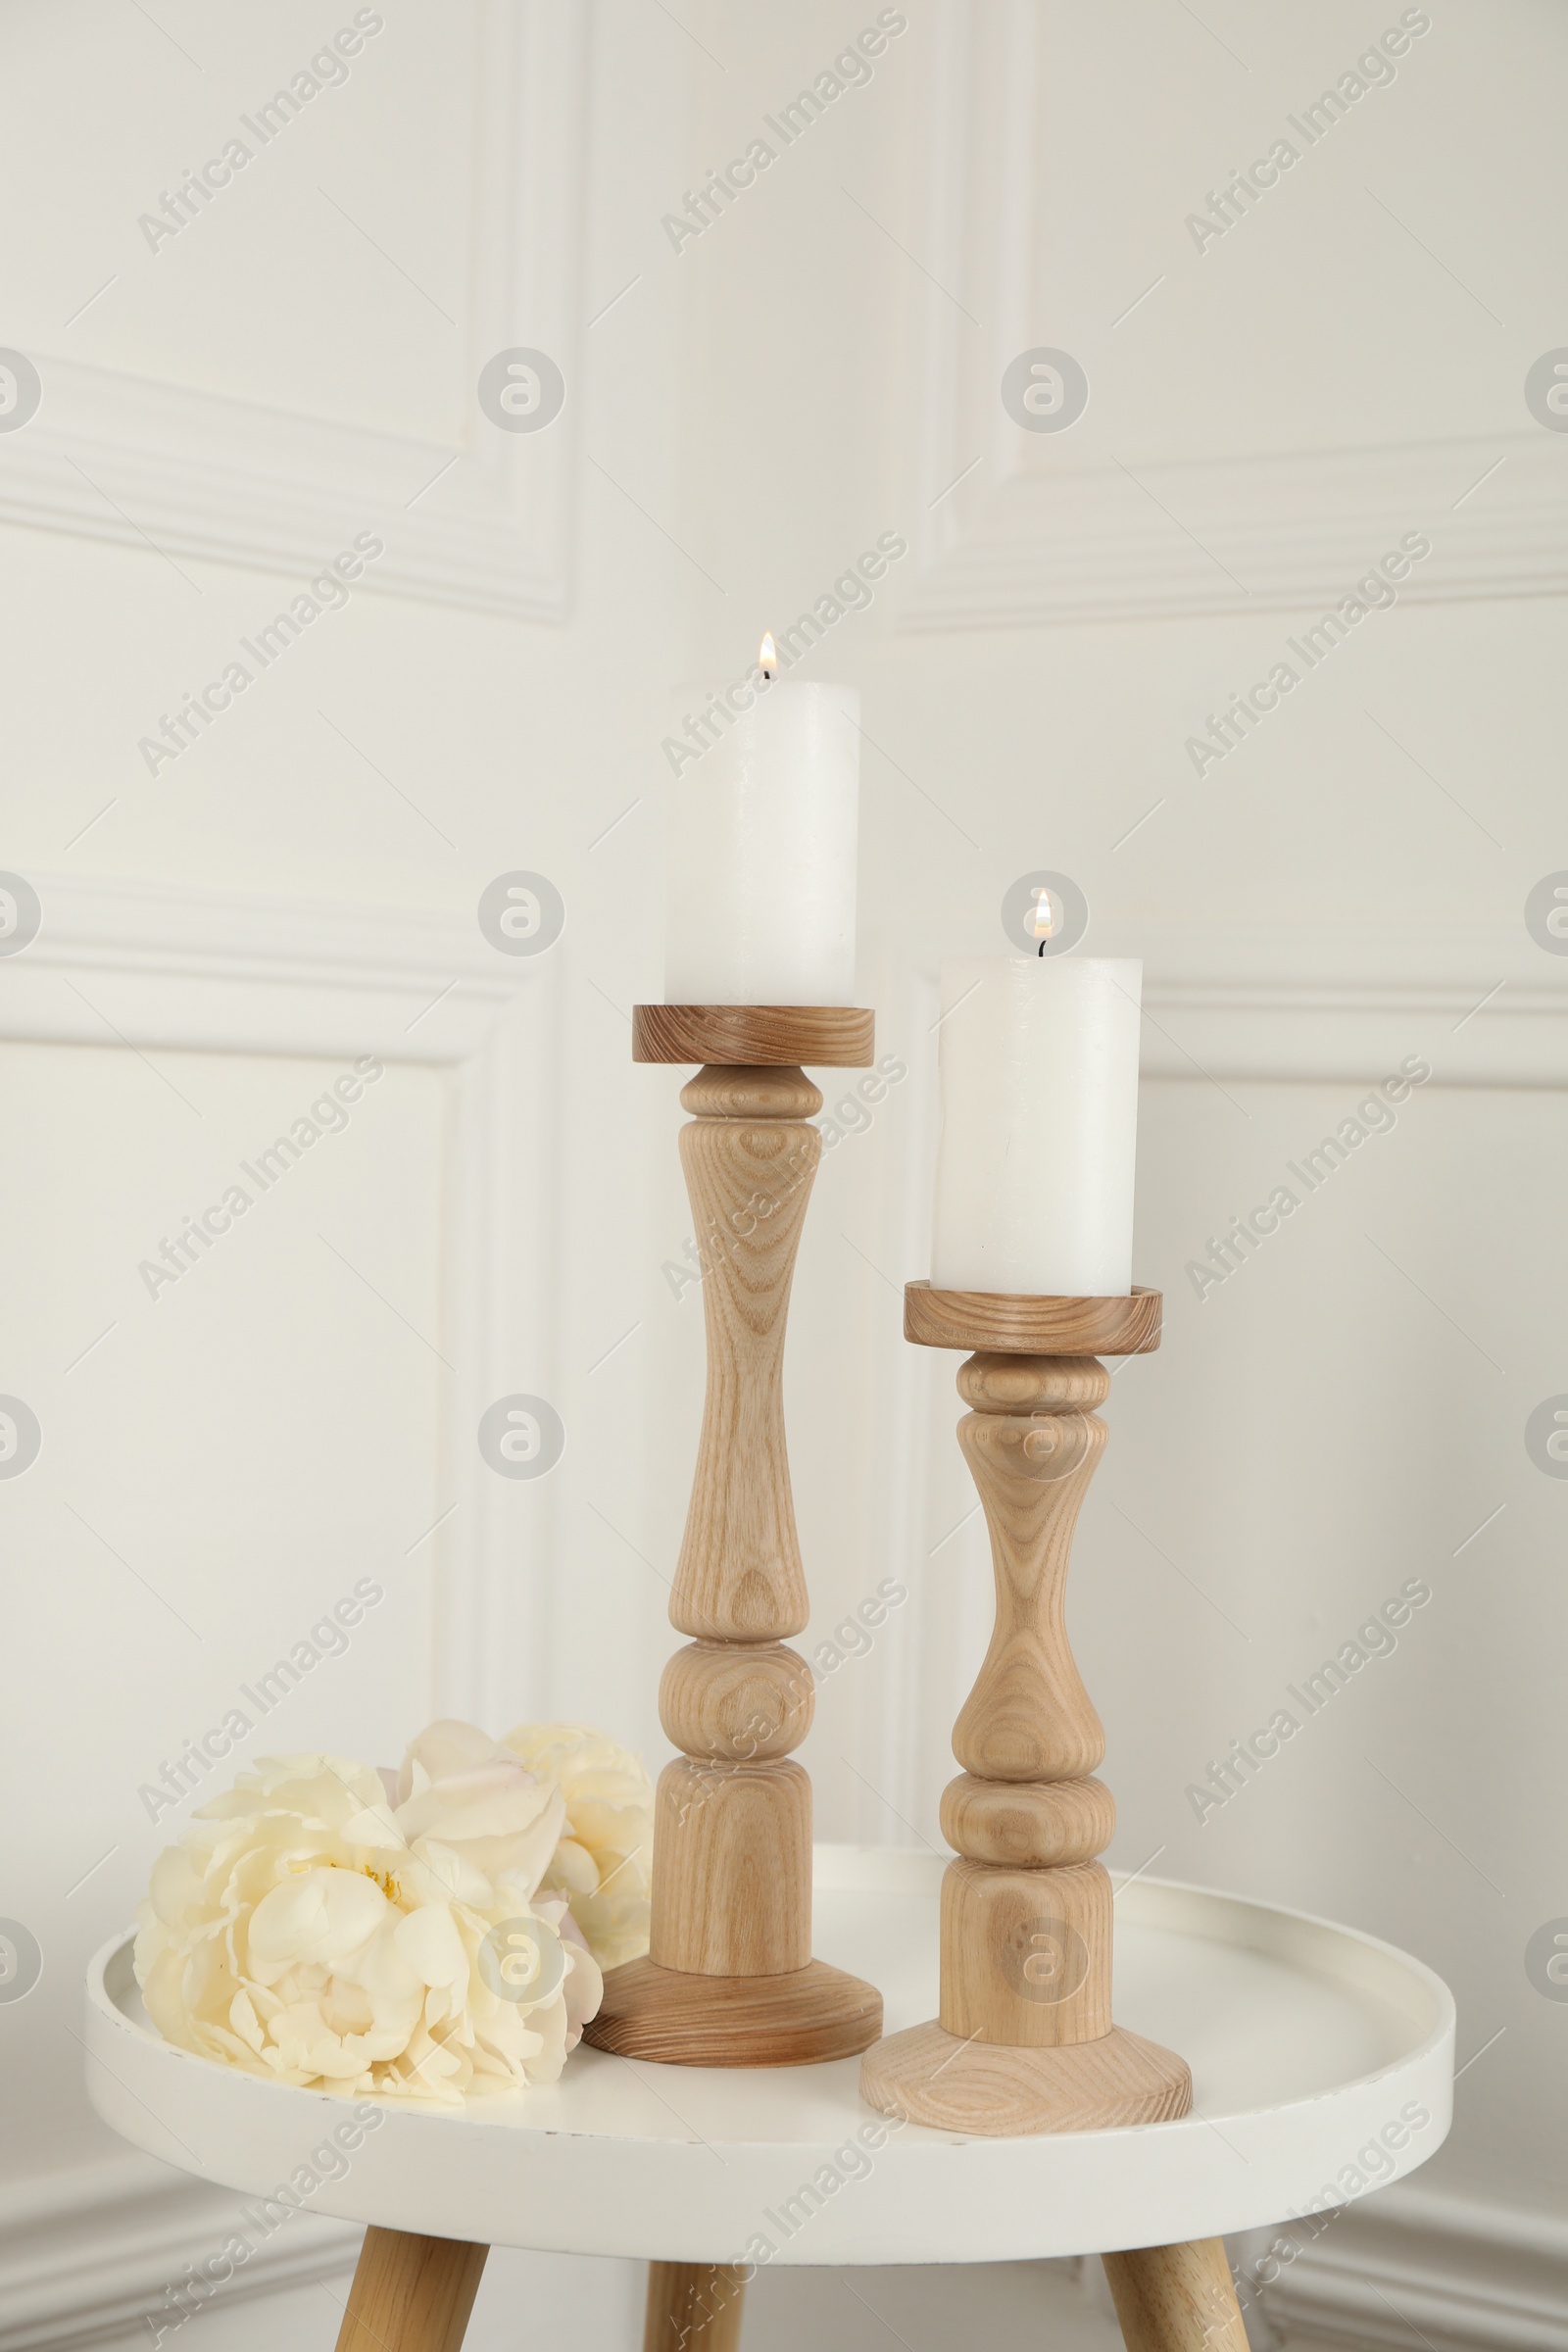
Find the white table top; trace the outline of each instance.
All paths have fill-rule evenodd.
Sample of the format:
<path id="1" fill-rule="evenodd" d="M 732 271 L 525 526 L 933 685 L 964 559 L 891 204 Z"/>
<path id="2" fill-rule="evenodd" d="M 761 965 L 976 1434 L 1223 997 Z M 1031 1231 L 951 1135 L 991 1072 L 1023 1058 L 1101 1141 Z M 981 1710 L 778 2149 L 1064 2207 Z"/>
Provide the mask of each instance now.
<path id="1" fill-rule="evenodd" d="M 1196 2111 L 1178 2123 L 1088 2133 L 987 2139 L 886 2125 L 858 2100 L 858 2059 L 778 2070 L 699 2070 L 633 2062 L 582 2047 L 557 2085 L 439 2114 L 391 2100 L 360 2103 L 381 2119 L 354 2151 L 311 2169 L 348 2168 L 304 2196 L 306 2209 L 397 2229 L 537 2249 L 670 2259 L 818 2265 L 1006 2260 L 1181 2241 L 1279 2221 L 1411 2172 L 1440 2146 L 1450 2124 L 1454 2011 L 1446 1985 L 1421 1963 L 1369 1936 L 1268 1905 L 1140 1877 L 1120 1886 L 1116 1903 L 1116 2021 L 1178 2051 L 1192 2066 Z M 350 2116 L 354 2101 L 263 2081 L 167 2045 L 147 2024 L 132 1974 L 130 1939 L 117 1936 L 93 1960 L 87 1983 L 87 2084 L 96 2109 L 123 2137 L 183 2170 L 255 2194 L 271 2193 Z M 819 1846 L 815 1872 L 815 1953 L 880 1985 L 890 2033 L 935 2015 L 937 2003 L 937 1896 L 945 1856 Z"/>

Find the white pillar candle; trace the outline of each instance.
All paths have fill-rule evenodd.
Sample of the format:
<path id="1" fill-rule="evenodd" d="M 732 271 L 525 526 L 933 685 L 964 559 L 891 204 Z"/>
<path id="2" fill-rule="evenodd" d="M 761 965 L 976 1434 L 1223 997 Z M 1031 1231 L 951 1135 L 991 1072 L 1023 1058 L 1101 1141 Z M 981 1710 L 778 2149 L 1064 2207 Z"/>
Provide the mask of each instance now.
<path id="1" fill-rule="evenodd" d="M 939 1052 L 942 1118 L 931 1279 L 934 1288 L 1040 1296 L 1125 1296 L 1130 1294 L 1142 963 L 1137 960 L 1067 957 L 968 958 L 943 965 Z"/>
<path id="2" fill-rule="evenodd" d="M 856 1003 L 856 907 L 858 772 L 858 691 L 839 684 L 765 679 L 760 669 L 752 673 L 753 700 L 676 778 L 668 842 L 665 1001 L 671 1004 L 851 1005 Z"/>

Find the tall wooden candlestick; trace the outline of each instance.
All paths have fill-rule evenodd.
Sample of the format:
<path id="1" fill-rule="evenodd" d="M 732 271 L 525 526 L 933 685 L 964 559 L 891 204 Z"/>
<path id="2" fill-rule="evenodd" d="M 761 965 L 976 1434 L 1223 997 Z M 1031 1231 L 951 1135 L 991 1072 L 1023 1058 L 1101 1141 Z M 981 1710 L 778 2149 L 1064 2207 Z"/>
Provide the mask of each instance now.
<path id="1" fill-rule="evenodd" d="M 1096 1356 L 1150 1351 L 1158 1346 L 1161 1298 L 1146 1289 L 1121 1298 L 1048 1298 L 944 1291 L 917 1282 L 906 1287 L 906 1338 L 925 1346 L 975 1348 L 958 1373 L 958 1390 L 971 1408 L 957 1431 L 990 1529 L 997 1594 L 996 1628 L 976 1684 L 957 1720 L 953 1746 L 963 1773 L 943 1791 L 941 1827 L 959 1857 L 949 1866 L 942 1890 L 940 2018 L 884 2039 L 861 2062 L 861 2093 L 872 2106 L 929 2126 L 990 2135 L 1106 2128 L 1175 2119 L 1191 2108 L 1191 2074 L 1182 2059 L 1111 2023 L 1112 1887 L 1097 1857 L 1114 1833 L 1114 1800 L 1093 1772 L 1104 1754 L 1103 1733 L 1071 1655 L 1064 1624 L 1064 1587 L 1074 1525 L 1107 1433 L 1092 1408 L 1108 1395 L 1109 1377 Z"/>
<path id="2" fill-rule="evenodd" d="M 697 2066 L 785 2065 L 862 2052 L 881 2031 L 881 1999 L 875 1988 L 810 1957 L 811 1791 L 808 1774 L 789 1757 L 811 1724 L 814 1690 L 811 1669 L 784 1639 L 805 1629 L 809 1611 L 794 1518 L 782 1410 L 782 1353 L 793 1265 L 822 1139 L 809 1120 L 823 1100 L 799 1063 L 861 1067 L 872 1059 L 873 1015 L 828 1006 L 637 1006 L 633 1054 L 641 1061 L 706 1064 L 681 1093 L 693 1120 L 681 1131 L 681 1155 L 703 1256 L 709 1383 L 696 1472 L 669 1615 L 690 1643 L 669 1659 L 660 1688 L 661 1723 L 682 1754 L 662 1773 L 656 1805 L 650 1954 L 608 1975 L 604 2002 L 585 2038 L 620 2054 Z"/>

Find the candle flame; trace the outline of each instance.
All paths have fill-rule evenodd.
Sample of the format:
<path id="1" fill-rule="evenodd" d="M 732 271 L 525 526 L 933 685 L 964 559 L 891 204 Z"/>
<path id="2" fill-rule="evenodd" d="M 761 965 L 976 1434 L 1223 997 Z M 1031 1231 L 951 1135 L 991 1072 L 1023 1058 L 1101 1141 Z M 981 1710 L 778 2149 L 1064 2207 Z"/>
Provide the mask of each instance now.
<path id="1" fill-rule="evenodd" d="M 763 634 L 759 655 L 759 665 L 764 675 L 770 678 L 776 675 L 778 664 L 778 656 L 774 640 L 770 632 Z"/>
<path id="2" fill-rule="evenodd" d="M 1031 934 L 1043 942 L 1054 935 L 1057 927 L 1055 916 L 1052 907 L 1051 895 L 1047 888 L 1037 886 L 1034 892 L 1035 906 L 1030 927 Z"/>

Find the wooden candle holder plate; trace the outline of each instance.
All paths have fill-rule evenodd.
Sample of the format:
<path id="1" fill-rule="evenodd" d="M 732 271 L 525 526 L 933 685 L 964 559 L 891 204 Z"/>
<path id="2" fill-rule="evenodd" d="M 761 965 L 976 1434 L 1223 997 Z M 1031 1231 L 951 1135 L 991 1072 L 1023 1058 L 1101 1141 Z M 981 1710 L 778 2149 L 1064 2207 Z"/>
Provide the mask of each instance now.
<path id="1" fill-rule="evenodd" d="M 905 1285 L 905 1339 L 927 1347 L 1056 1356 L 1122 1355 L 1154 1351 L 1160 1344 L 1162 1294 L 1135 1284 L 1129 1296 L 1081 1297 L 1021 1295 L 936 1289 L 923 1279 Z"/>
<path id="2" fill-rule="evenodd" d="M 796 1067 L 865 1067 L 871 1063 L 874 1051 L 874 1011 L 864 1008 L 816 1005 L 640 1004 L 633 1007 L 633 1059 L 642 1063 Z"/>

